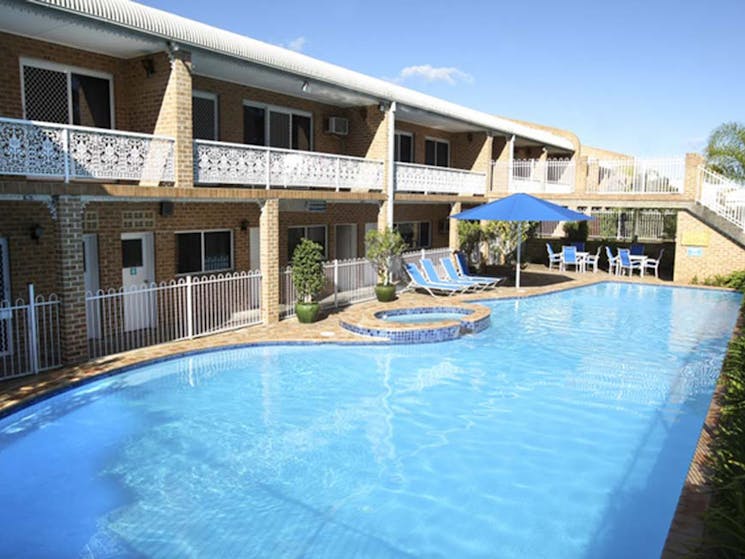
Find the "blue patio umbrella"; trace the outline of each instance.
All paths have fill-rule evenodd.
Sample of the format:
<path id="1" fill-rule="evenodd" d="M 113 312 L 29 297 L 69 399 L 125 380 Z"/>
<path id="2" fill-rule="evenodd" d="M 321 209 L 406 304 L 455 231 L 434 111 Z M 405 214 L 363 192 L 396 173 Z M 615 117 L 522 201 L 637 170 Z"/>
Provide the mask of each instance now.
<path id="1" fill-rule="evenodd" d="M 595 218 L 524 193 L 518 193 L 462 212 L 449 217 L 456 219 L 466 220 L 518 221 L 518 227 L 517 268 L 516 273 L 516 288 L 520 288 L 520 268 L 522 225 L 522 221 L 587 221 Z"/>

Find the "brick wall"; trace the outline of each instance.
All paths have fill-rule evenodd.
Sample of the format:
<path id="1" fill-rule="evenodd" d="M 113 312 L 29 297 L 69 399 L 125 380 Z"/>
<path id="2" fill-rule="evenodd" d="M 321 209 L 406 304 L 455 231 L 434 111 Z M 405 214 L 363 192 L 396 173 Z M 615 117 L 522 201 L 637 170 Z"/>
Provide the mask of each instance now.
<path id="1" fill-rule="evenodd" d="M 745 270 L 745 250 L 689 213 L 681 211 L 678 215 L 676 249 L 675 256 L 674 281 L 688 283 L 695 277 L 699 280 L 718 274 L 726 274 L 738 270 Z M 691 247 L 694 254 L 689 255 L 688 246 L 683 245 L 684 236 L 686 232 L 708 236 L 708 246 L 698 247 Z M 700 256 L 695 255 L 700 247 Z"/>
<path id="2" fill-rule="evenodd" d="M 155 278 L 158 282 L 172 279 L 176 274 L 176 231 L 230 229 L 233 233 L 233 262 L 235 270 L 249 270 L 249 233 L 240 229 L 242 220 L 248 220 L 249 227 L 257 227 L 259 223 L 259 206 L 255 203 L 175 203 L 172 216 L 160 216 L 160 202 L 122 203 L 96 202 L 86 205 L 85 214 L 95 212 L 98 223 L 98 228 L 85 227 L 85 233 L 98 233 L 100 278 L 101 288 L 119 288 L 122 284 L 121 234 L 125 232 L 153 232 L 155 249 Z M 123 211 L 151 212 L 154 217 L 154 227 L 127 229 L 123 227 Z M 84 220 L 84 224 L 88 224 L 91 220 Z"/>
<path id="3" fill-rule="evenodd" d="M 58 245 L 58 236 L 56 225 L 47 206 L 41 202 L 4 201 L 0 203 L 0 237 L 5 237 L 8 241 L 11 289 L 11 295 L 14 299 L 20 296 L 27 300 L 27 283 L 34 283 L 38 294 L 45 295 L 59 292 L 58 278 L 56 272 L 56 257 Z M 38 240 L 31 239 L 31 229 L 38 224 L 44 231 L 42 237 Z"/>
<path id="4" fill-rule="evenodd" d="M 408 122 L 396 120 L 396 131 L 407 132 L 414 135 L 414 163 L 425 164 L 425 140 L 429 138 L 448 141 L 450 145 L 450 167 L 477 171 L 486 173 L 490 157 L 489 140 L 485 133 L 450 133 Z"/>

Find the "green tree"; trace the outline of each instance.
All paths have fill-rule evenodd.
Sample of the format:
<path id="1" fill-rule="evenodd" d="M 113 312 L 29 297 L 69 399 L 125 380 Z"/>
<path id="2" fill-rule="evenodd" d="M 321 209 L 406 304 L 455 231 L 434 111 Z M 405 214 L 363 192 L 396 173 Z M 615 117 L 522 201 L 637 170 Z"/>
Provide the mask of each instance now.
<path id="1" fill-rule="evenodd" d="M 745 181 L 745 123 L 729 122 L 718 126 L 710 135 L 705 151 L 705 156 L 709 167 L 731 179 L 739 181 Z"/>
<path id="2" fill-rule="evenodd" d="M 501 263 L 507 263 L 518 247 L 518 230 L 519 232 L 518 222 L 494 221 L 489 221 L 483 228 L 483 235 L 488 244 L 490 255 L 499 255 Z M 534 235 L 539 222 L 528 222 L 521 225 L 522 236 L 519 240 L 523 244 Z"/>
<path id="3" fill-rule="evenodd" d="M 365 239 L 366 253 L 366 257 L 375 267 L 378 275 L 379 281 L 382 285 L 391 285 L 392 281 L 392 269 L 396 260 L 400 257 L 407 245 L 398 231 L 388 228 L 383 232 L 374 229 L 367 232 Z"/>
<path id="4" fill-rule="evenodd" d="M 460 249 L 466 256 L 470 263 L 480 267 L 481 261 L 480 246 L 483 236 L 483 232 L 479 221 L 458 220 L 458 225 L 459 245 Z"/>
<path id="5" fill-rule="evenodd" d="M 300 302 L 308 303 L 312 302 L 314 297 L 322 290 L 325 284 L 325 276 L 323 266 L 323 247 L 313 241 L 303 238 L 294 250 L 292 258 L 292 281 L 296 291 L 297 299 Z"/>

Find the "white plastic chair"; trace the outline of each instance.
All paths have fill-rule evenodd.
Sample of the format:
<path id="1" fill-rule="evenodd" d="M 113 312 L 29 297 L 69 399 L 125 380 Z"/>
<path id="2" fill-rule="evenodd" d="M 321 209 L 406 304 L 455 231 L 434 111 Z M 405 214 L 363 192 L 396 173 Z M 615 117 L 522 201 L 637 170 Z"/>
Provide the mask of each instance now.
<path id="1" fill-rule="evenodd" d="M 664 249 L 661 249 L 657 259 L 647 258 L 644 263 L 644 270 L 650 269 L 654 271 L 655 277 L 659 279 L 658 270 L 660 262 L 664 253 Z"/>
<path id="2" fill-rule="evenodd" d="M 606 246 L 605 249 L 609 265 L 608 269 L 608 273 L 614 275 L 617 273 L 618 260 L 618 256 L 614 256 L 610 247 Z"/>
<path id="3" fill-rule="evenodd" d="M 597 249 L 596 254 L 592 255 L 593 254 L 588 254 L 585 258 L 585 270 L 589 264 L 592 268 L 593 273 L 597 273 L 597 270 L 601 249 L 600 245 Z"/>
<path id="4" fill-rule="evenodd" d="M 617 271 L 618 275 L 623 275 L 627 269 L 630 277 L 632 275 L 634 270 L 640 271 L 640 276 L 643 269 L 641 261 L 632 261 L 630 258 L 630 253 L 629 249 L 619 249 L 618 254 Z"/>
<path id="5" fill-rule="evenodd" d="M 549 266 L 549 270 L 553 269 L 552 268 L 553 264 L 557 264 L 560 269 L 561 267 L 561 257 L 562 259 L 561 253 L 554 252 L 550 244 L 546 242 L 546 246 L 548 254 Z"/>

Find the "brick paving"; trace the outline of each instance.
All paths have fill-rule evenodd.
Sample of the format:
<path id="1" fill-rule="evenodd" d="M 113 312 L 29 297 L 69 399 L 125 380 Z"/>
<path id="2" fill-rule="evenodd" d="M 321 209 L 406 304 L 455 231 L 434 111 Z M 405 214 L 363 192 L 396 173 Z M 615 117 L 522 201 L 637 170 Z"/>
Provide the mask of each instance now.
<path id="1" fill-rule="evenodd" d="M 554 292 L 609 280 L 671 285 L 654 278 L 624 278 L 612 277 L 603 272 L 582 274 L 569 272 L 548 272 L 545 267 L 532 265 L 522 275 L 522 288 L 518 291 L 510 285 L 485 292 L 452 297 L 432 297 L 425 294 L 406 292 L 392 303 L 366 302 L 328 313 L 314 324 L 301 324 L 291 319 L 267 326 L 256 326 L 201 338 L 152 346 L 110 356 L 53 371 L 6 381 L 0 383 L 0 416 L 11 412 L 28 401 L 89 380 L 116 370 L 152 360 L 192 351 L 230 346 L 238 344 L 290 342 L 323 343 L 385 343 L 381 339 L 357 335 L 339 326 L 342 320 L 367 324 L 381 322 L 373 316 L 376 312 L 408 307 L 438 307 L 473 303 L 485 299 L 524 297 Z M 662 557 L 673 559 L 689 555 L 691 546 L 703 532 L 701 516 L 708 503 L 704 465 L 710 441 L 708 431 L 716 419 L 716 397 L 712 402 L 700 440 L 684 486 Z"/>

